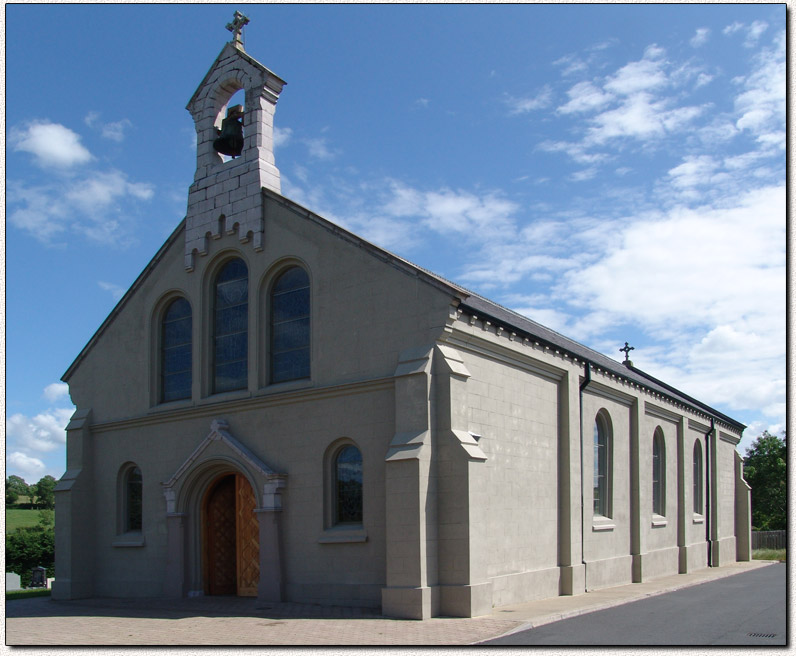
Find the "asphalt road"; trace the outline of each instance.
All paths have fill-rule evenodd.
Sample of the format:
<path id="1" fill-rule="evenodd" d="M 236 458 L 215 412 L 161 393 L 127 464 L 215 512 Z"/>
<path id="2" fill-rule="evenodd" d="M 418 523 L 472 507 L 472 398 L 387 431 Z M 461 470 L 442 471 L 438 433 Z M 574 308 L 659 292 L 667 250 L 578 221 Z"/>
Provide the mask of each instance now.
<path id="1" fill-rule="evenodd" d="M 787 567 L 783 562 L 699 585 L 522 631 L 483 643 L 487 645 L 544 645 L 591 646 L 648 645 L 664 646 L 729 645 L 783 646 L 787 641 L 786 596 Z"/>

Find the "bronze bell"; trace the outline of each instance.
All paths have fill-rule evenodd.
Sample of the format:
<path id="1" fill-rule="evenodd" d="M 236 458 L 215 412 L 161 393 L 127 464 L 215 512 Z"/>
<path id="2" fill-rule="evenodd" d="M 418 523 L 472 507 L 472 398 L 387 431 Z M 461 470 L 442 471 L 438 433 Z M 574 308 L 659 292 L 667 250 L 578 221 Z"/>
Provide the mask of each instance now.
<path id="1" fill-rule="evenodd" d="M 218 136 L 213 143 L 213 148 L 221 154 L 229 156 L 233 158 L 240 156 L 243 148 L 243 111 L 241 105 L 236 105 L 228 109 L 226 118 L 223 119 L 221 129 Z"/>

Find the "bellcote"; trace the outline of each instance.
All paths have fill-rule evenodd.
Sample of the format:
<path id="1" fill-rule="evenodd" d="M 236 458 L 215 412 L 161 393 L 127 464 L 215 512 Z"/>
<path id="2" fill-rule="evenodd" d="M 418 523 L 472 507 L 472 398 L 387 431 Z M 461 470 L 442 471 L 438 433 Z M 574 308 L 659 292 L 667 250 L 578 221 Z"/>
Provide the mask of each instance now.
<path id="1" fill-rule="evenodd" d="M 226 44 L 186 106 L 194 119 L 197 138 L 197 163 L 194 181 L 190 188 L 186 221 L 185 268 L 189 271 L 193 270 L 195 256 L 207 254 L 207 239 L 237 233 L 241 242 L 251 242 L 255 250 L 263 250 L 263 211 L 261 188 L 267 188 L 281 194 L 280 174 L 275 165 L 273 149 L 273 120 L 276 104 L 285 82 L 245 52 L 240 37 L 239 18 L 247 19 L 236 12 L 235 22 L 227 26 L 234 34 L 234 39 Z M 245 97 L 242 120 L 243 146 L 239 156 L 230 159 L 221 155 L 214 146 L 227 113 L 227 106 L 234 93 L 244 89 Z"/>

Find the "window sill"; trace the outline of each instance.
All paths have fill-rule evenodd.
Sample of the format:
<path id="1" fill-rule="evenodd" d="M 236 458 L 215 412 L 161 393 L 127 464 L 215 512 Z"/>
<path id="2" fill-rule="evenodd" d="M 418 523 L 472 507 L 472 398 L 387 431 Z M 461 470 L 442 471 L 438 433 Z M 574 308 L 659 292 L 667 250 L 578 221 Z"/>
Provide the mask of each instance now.
<path id="1" fill-rule="evenodd" d="M 193 407 L 194 404 L 192 399 L 188 398 L 172 401 L 158 402 L 158 404 L 150 408 L 150 413 L 164 412 Z"/>
<path id="2" fill-rule="evenodd" d="M 664 527 L 668 525 L 668 520 L 663 516 L 655 514 L 652 519 L 651 524 L 652 528 L 659 527 Z"/>
<path id="3" fill-rule="evenodd" d="M 613 531 L 616 525 L 611 518 L 606 517 L 602 516 L 594 516 L 593 519 L 592 530 L 593 532 L 608 531 Z"/>
<path id="4" fill-rule="evenodd" d="M 295 380 L 269 384 L 266 386 L 258 390 L 258 395 L 264 395 L 273 394 L 308 388 L 312 386 L 312 382 L 311 378 L 304 378 Z"/>
<path id="5" fill-rule="evenodd" d="M 113 547 L 126 548 L 130 548 L 145 547 L 145 540 L 143 534 L 139 533 L 128 533 L 117 537 L 112 544 Z"/>
<path id="6" fill-rule="evenodd" d="M 213 393 L 199 401 L 198 405 L 206 405 L 249 398 L 251 394 L 248 389 L 242 389 L 238 390 L 234 390 L 226 392 Z"/>
<path id="7" fill-rule="evenodd" d="M 692 523 L 695 524 L 703 524 L 704 522 L 704 516 L 696 513 L 693 516 Z"/>
<path id="8" fill-rule="evenodd" d="M 355 543 L 363 543 L 367 541 L 367 533 L 362 526 L 355 526 L 350 528 L 337 527 L 326 529 L 318 540 L 319 543 L 324 544 Z"/>

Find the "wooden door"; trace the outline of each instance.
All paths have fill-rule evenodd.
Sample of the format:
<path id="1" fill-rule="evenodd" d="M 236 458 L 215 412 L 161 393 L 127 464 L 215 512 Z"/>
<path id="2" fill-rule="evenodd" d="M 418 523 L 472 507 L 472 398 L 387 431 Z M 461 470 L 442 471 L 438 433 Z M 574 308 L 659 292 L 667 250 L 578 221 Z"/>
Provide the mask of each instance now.
<path id="1" fill-rule="evenodd" d="M 236 523 L 235 504 L 236 486 L 235 476 L 231 475 L 221 478 L 209 491 L 205 507 L 206 592 L 211 595 L 236 594 L 237 583 L 236 560 Z"/>
<path id="2" fill-rule="evenodd" d="M 253 491 L 247 479 L 243 476 L 230 474 L 219 479 L 208 492 L 205 504 L 204 540 L 205 548 L 206 593 L 212 595 L 236 594 L 240 596 L 256 596 L 259 579 L 259 523 L 254 510 L 256 505 Z"/>
<path id="3" fill-rule="evenodd" d="M 256 503 L 253 491 L 247 479 L 240 475 L 236 475 L 236 532 L 237 592 L 238 596 L 256 596 L 259 579 L 259 521 L 254 511 Z"/>

